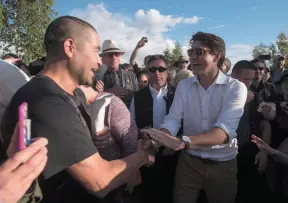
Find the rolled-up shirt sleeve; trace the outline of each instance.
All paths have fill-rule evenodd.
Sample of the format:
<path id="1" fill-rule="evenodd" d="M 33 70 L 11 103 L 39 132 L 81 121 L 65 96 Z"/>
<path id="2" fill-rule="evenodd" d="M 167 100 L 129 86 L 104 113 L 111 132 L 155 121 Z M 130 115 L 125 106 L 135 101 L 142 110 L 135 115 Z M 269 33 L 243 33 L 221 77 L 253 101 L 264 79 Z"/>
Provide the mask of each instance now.
<path id="1" fill-rule="evenodd" d="M 176 136 L 181 126 L 181 122 L 183 118 L 184 109 L 183 100 L 184 94 L 183 90 L 185 90 L 184 85 L 184 83 L 180 82 L 179 85 L 178 85 L 175 93 L 173 102 L 168 114 L 165 118 L 163 123 L 160 127 L 160 128 L 164 128 L 168 130 L 173 136 Z"/>
<path id="2" fill-rule="evenodd" d="M 215 127 L 221 128 L 227 135 L 229 139 L 229 141 L 236 137 L 237 135 L 236 130 L 238 126 L 240 119 L 244 112 L 244 107 L 246 102 L 247 96 L 247 90 L 246 86 L 242 83 L 238 81 L 235 81 L 230 87 L 225 97 L 224 99 L 223 97 L 223 102 L 220 114 L 214 126 Z"/>

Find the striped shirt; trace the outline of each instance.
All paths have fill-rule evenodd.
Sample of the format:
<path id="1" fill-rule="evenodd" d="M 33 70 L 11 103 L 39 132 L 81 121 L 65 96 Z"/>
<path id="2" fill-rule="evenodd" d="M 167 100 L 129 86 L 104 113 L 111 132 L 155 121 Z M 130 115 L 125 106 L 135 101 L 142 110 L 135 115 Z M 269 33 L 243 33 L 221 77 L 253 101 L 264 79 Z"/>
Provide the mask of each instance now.
<path id="1" fill-rule="evenodd" d="M 113 95 L 110 102 L 106 108 L 105 117 L 104 119 L 105 125 L 109 127 L 111 135 L 110 143 L 106 148 L 102 149 L 98 149 L 100 154 L 104 159 L 109 160 L 119 159 L 120 158 L 125 157 L 136 152 L 137 148 L 138 138 L 138 132 L 137 127 L 135 121 L 131 118 L 130 113 L 126 106 L 121 99 Z M 95 104 L 101 101 L 103 95 L 106 95 L 110 93 L 99 93 L 97 99 L 91 105 L 92 108 L 96 108 Z"/>

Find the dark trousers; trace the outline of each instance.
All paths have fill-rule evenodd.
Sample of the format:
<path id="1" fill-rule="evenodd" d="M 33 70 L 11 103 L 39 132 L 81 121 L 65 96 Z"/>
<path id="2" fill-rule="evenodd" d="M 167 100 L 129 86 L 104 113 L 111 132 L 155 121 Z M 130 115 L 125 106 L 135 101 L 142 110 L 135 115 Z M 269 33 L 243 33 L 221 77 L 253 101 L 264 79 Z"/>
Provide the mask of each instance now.
<path id="1" fill-rule="evenodd" d="M 268 184 L 266 180 L 265 174 L 259 176 L 258 169 L 258 165 L 255 164 L 255 156 L 259 151 L 256 145 L 252 143 L 247 143 L 240 147 L 237 159 L 238 171 L 237 177 L 238 183 L 238 191 L 236 201 L 237 203 L 256 202 L 270 202 L 271 194 L 269 190 Z"/>
<path id="2" fill-rule="evenodd" d="M 186 152 L 182 151 L 179 159 L 176 171 L 175 183 L 174 192 L 174 203 L 196 203 L 202 188 L 205 192 L 209 203 L 233 203 L 236 196 L 237 190 L 237 181 L 236 177 L 237 173 L 237 163 L 235 159 L 228 161 L 222 162 L 218 162 L 210 160 L 203 159 L 190 155 Z"/>
<path id="3" fill-rule="evenodd" d="M 179 155 L 179 152 L 175 152 L 175 154 L 171 156 L 162 156 L 162 148 L 156 156 L 155 164 L 151 167 L 145 167 L 141 168 L 141 172 L 142 182 L 135 190 L 135 195 L 140 197 L 142 203 L 172 203 L 173 199 L 173 191 L 174 179 L 176 168 L 177 163 Z"/>

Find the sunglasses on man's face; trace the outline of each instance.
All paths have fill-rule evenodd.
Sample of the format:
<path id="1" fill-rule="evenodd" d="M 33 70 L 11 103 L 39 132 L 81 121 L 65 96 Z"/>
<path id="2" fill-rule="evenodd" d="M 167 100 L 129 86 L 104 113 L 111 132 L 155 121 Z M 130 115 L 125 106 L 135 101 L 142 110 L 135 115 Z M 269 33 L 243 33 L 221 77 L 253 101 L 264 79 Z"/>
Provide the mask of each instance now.
<path id="1" fill-rule="evenodd" d="M 187 53 L 190 58 L 193 54 L 194 53 L 198 56 L 202 56 L 205 52 L 212 51 L 210 49 L 206 48 L 190 48 L 192 49 L 188 49 L 187 52 Z"/>
<path id="2" fill-rule="evenodd" d="M 155 73 L 157 71 L 160 73 L 164 72 L 168 69 L 164 67 L 150 67 L 149 70 L 151 73 Z"/>

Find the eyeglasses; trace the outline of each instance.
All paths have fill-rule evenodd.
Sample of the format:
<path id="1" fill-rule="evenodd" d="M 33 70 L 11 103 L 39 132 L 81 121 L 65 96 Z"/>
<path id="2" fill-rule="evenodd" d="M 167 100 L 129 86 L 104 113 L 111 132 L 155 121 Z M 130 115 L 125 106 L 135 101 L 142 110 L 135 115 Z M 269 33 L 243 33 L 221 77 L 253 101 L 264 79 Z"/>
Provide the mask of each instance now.
<path id="1" fill-rule="evenodd" d="M 143 80 L 145 81 L 139 81 L 139 83 L 143 84 L 147 84 L 148 82 L 148 80 Z"/>
<path id="2" fill-rule="evenodd" d="M 155 73 L 157 71 L 160 73 L 164 72 L 168 69 L 164 67 L 151 67 L 148 69 L 151 73 Z"/>
<path id="3" fill-rule="evenodd" d="M 190 48 L 192 49 L 188 49 L 187 52 L 188 56 L 191 57 L 193 55 L 194 51 L 197 56 L 201 56 L 205 53 L 203 52 L 207 52 L 211 51 L 209 52 L 213 51 L 207 48 Z"/>

